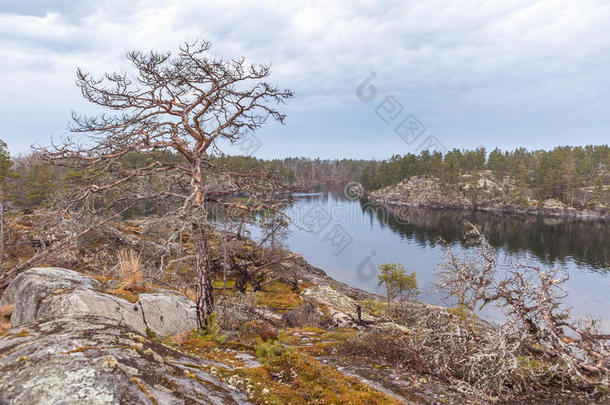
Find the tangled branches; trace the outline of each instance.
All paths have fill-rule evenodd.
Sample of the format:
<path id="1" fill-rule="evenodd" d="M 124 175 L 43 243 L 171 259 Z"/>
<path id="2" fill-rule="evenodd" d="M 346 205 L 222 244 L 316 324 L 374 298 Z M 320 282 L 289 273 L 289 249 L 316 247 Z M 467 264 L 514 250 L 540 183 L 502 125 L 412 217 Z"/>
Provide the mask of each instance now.
<path id="1" fill-rule="evenodd" d="M 610 381 L 610 335 L 601 334 L 593 321 L 574 321 L 570 319 L 569 310 L 562 305 L 565 293 L 561 285 L 568 280 L 568 276 L 555 269 L 545 269 L 513 261 L 500 270 L 497 252 L 471 223 L 467 236 L 474 247 L 474 253 L 458 255 L 447 246 L 445 259 L 438 269 L 439 287 L 458 300 L 460 310 L 467 309 L 471 311 L 492 305 L 503 310 L 507 319 L 500 329 L 502 333 L 489 340 L 489 336 L 481 335 L 480 339 L 489 341 L 487 354 L 480 354 L 488 359 L 496 356 L 498 348 L 505 347 L 503 356 L 509 368 L 500 371 L 496 378 L 498 382 L 508 373 L 516 371 L 519 364 L 513 360 L 519 356 L 532 356 L 545 362 L 547 369 L 568 379 L 574 378 L 587 385 L 607 385 Z M 464 358 L 467 363 L 473 361 L 473 368 L 480 360 L 471 354 Z M 460 345 L 459 334 L 446 339 Z"/>

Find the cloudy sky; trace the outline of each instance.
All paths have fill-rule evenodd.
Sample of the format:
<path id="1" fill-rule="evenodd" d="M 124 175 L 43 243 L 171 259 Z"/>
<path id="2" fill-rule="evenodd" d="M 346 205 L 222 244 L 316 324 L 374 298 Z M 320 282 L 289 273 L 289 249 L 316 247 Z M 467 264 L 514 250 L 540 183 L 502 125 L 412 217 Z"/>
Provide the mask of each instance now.
<path id="1" fill-rule="evenodd" d="M 212 41 L 214 53 L 226 57 L 244 56 L 251 62 L 273 64 L 272 82 L 294 90 L 296 96 L 285 109 L 288 118 L 285 126 L 271 124 L 256 134 L 262 145 L 255 154 L 265 158 L 287 156 L 385 158 L 418 150 L 428 138 L 448 148 L 501 147 L 551 148 L 555 146 L 608 143 L 610 128 L 610 3 L 603 1 L 473 1 L 261 0 L 185 1 L 51 0 L 1 0 L 0 7 L 0 135 L 14 153 L 24 152 L 34 143 L 44 144 L 66 132 L 70 111 L 90 111 L 73 82 L 76 66 L 95 73 L 127 68 L 123 59 L 128 50 L 173 50 L 182 42 L 199 38 Z M 400 138 L 394 129 L 411 116 L 426 129 Z"/>

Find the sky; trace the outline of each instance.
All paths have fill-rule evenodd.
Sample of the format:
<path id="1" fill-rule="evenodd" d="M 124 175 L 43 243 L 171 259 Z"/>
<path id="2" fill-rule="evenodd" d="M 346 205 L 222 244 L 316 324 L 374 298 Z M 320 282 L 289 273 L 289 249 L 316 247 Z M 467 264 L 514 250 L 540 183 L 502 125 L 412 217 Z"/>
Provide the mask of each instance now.
<path id="1" fill-rule="evenodd" d="M 128 69 L 124 55 L 131 50 L 176 50 L 180 43 L 200 38 L 213 42 L 212 53 L 227 58 L 244 56 L 251 63 L 272 63 L 271 83 L 294 90 L 295 96 L 282 110 L 288 115 L 285 125 L 270 123 L 256 133 L 254 142 L 227 149 L 228 153 L 252 154 L 261 158 L 306 157 L 384 159 L 396 154 L 416 153 L 424 149 L 516 148 L 547 149 L 564 145 L 608 144 L 610 129 L 610 3 L 603 1 L 478 1 L 258 0 L 189 1 L 47 0 L 1 0 L 0 5 L 0 134 L 13 154 L 27 153 L 32 144 L 45 145 L 67 133 L 71 111 L 92 112 L 74 84 L 77 66 L 95 74 Z"/>

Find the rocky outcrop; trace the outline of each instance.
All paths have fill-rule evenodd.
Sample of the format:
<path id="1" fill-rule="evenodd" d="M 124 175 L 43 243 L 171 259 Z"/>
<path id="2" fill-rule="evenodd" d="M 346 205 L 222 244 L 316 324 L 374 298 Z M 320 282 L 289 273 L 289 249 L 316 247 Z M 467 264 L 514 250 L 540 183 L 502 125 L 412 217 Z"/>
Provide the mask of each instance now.
<path id="1" fill-rule="evenodd" d="M 375 191 L 369 195 L 370 199 L 380 203 L 395 204 L 404 204 L 412 206 L 441 207 L 466 209 L 472 207 L 472 203 L 456 187 L 443 187 L 437 179 L 426 177 L 413 177 L 409 181 L 400 183 Z"/>
<path id="2" fill-rule="evenodd" d="M 30 304 L 37 304 L 40 297 L 48 296 L 54 291 L 73 289 L 80 287 L 91 289 L 97 288 L 101 288 L 101 284 L 97 281 L 74 271 L 53 267 L 45 268 L 34 268 L 22 273 L 13 280 L 6 288 L 0 300 L 0 306 L 12 305 L 17 303 L 18 297 L 22 304 L 22 308 L 21 313 L 24 318 L 31 318 L 38 305 L 27 305 Z M 19 294 L 23 291 L 27 291 L 27 294 Z M 17 318 L 15 322 L 20 322 Z"/>
<path id="3" fill-rule="evenodd" d="M 199 358 L 189 356 L 141 336 L 125 325 L 119 325 L 110 319 L 90 315 L 66 317 L 30 324 L 21 329 L 14 329 L 0 339 L 0 404 L 7 404 L 177 404 L 236 404 L 247 403 L 246 396 L 219 380 L 206 370 L 218 364 Z"/>
<path id="4" fill-rule="evenodd" d="M 172 293 L 156 293 L 154 294 L 140 294 L 138 302 L 142 311 L 144 322 L 153 333 L 160 337 L 168 335 L 174 335 L 197 328 L 197 323 L 196 310 L 193 302 L 183 296 Z"/>
<path id="5" fill-rule="evenodd" d="M 133 303 L 124 299 L 102 291 L 100 283 L 94 279 L 70 270 L 55 268 L 34 268 L 20 274 L 7 288 L 0 301 L 1 305 L 15 305 L 10 324 L 15 327 L 41 320 L 88 315 L 103 317 L 114 321 L 119 325 L 124 325 L 141 334 L 152 332 L 158 336 L 174 335 L 197 328 L 196 311 L 193 303 L 185 297 L 168 290 L 152 294 L 140 294 L 137 302 Z"/>
<path id="6" fill-rule="evenodd" d="M 610 212 L 606 206 L 599 206 L 595 209 L 577 209 L 551 199 L 540 202 L 533 198 L 532 190 L 524 190 L 516 197 L 514 192 L 507 191 L 515 188 L 514 184 L 502 186 L 487 178 L 481 178 L 477 182 L 465 176 L 458 184 L 444 184 L 437 178 L 426 176 L 414 176 L 407 180 L 372 192 L 367 195 L 368 200 L 376 204 L 390 208 L 400 222 L 402 218 L 402 207 L 425 207 L 434 208 L 473 209 L 488 212 L 531 215 L 555 218 L 565 218 L 581 220 L 589 220 L 606 221 L 610 219 Z"/>
<path id="7" fill-rule="evenodd" d="M 323 315 L 317 306 L 310 302 L 307 302 L 300 305 L 296 308 L 284 313 L 283 320 L 287 326 L 294 327 L 303 327 L 307 326 L 312 327 L 320 327 L 322 324 L 321 316 Z"/>

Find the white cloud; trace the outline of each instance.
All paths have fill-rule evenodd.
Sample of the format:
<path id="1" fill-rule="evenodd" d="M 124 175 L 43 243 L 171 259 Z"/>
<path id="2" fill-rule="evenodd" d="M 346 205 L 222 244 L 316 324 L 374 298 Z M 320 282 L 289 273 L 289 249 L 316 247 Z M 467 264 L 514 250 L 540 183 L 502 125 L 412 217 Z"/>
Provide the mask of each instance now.
<path id="1" fill-rule="evenodd" d="M 20 110 L 31 110 L 32 102 L 41 110 L 53 99 L 52 113 L 84 108 L 73 85 L 74 71 L 77 65 L 97 73 L 125 67 L 123 56 L 130 49 L 174 49 L 181 42 L 199 37 L 213 41 L 215 53 L 228 57 L 244 55 L 252 62 L 274 63 L 273 80 L 282 86 L 293 88 L 297 93 L 292 109 L 313 111 L 349 109 L 357 101 L 354 96 L 355 86 L 372 71 L 377 72 L 376 84 L 382 92 L 395 94 L 405 104 L 413 105 L 419 114 L 442 118 L 448 123 L 459 123 L 458 113 L 501 120 L 503 125 L 525 113 L 551 116 L 579 104 L 596 112 L 607 100 L 610 57 L 609 5 L 600 1 L 516 1 L 512 2 L 444 1 L 382 1 L 304 0 L 288 2 L 276 0 L 249 2 L 230 0 L 219 2 L 192 0 L 178 2 L 99 0 L 71 7 L 45 2 L 44 8 L 0 11 L 0 100 L 15 103 L 9 112 L 1 113 L 0 138 L 6 132 L 20 129 Z M 50 120 L 49 132 L 57 132 L 56 121 Z M 343 123 L 348 131 L 350 122 Z"/>

